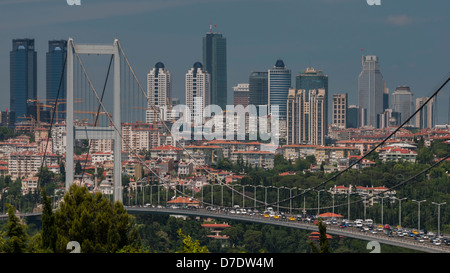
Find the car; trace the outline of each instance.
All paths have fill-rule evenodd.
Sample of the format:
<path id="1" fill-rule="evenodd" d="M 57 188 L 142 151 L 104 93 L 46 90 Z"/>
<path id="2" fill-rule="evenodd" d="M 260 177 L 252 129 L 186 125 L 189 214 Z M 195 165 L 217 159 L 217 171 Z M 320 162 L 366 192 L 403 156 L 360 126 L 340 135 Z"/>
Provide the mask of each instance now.
<path id="1" fill-rule="evenodd" d="M 373 229 L 371 231 L 372 234 L 376 234 L 377 232 L 377 230 Z"/>
<path id="2" fill-rule="evenodd" d="M 264 215 L 265 218 L 270 218 L 270 215 L 266 213 Z"/>
<path id="3" fill-rule="evenodd" d="M 338 226 L 341 228 L 346 228 L 347 226 L 345 222 L 343 222 Z"/>
<path id="4" fill-rule="evenodd" d="M 441 245 L 441 240 L 439 239 L 435 239 L 434 241 L 433 239 L 433 244 L 439 246 Z"/>
<path id="5" fill-rule="evenodd" d="M 289 218 L 290 221 L 295 221 L 296 219 L 296 218 L 292 216 L 290 217 Z"/>

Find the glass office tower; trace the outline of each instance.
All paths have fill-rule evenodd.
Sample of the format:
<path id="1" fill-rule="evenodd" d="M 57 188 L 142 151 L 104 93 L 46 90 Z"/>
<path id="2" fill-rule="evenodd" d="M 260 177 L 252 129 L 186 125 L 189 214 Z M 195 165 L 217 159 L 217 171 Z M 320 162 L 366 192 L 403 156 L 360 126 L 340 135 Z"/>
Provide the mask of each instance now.
<path id="1" fill-rule="evenodd" d="M 67 51 L 67 40 L 53 40 L 48 42 L 48 51 L 46 54 L 46 96 L 47 100 L 53 100 L 50 102 L 56 102 L 57 97 L 59 102 L 65 102 L 66 96 L 66 73 L 64 68 Z M 55 120 L 60 121 L 65 119 L 66 104 L 62 103 L 58 105 L 58 117 L 55 113 Z M 64 70 L 64 76 L 62 74 Z M 57 94 L 59 89 L 59 95 Z"/>
<path id="2" fill-rule="evenodd" d="M 209 73 L 211 78 L 210 97 L 210 102 L 207 104 L 219 105 L 222 109 L 226 109 L 227 101 L 227 62 L 226 39 L 221 33 L 213 33 L 210 30 L 203 39 L 203 63 L 205 70 Z"/>
<path id="3" fill-rule="evenodd" d="M 257 106 L 262 105 L 268 105 L 268 72 L 266 71 L 264 72 L 251 72 L 250 76 L 249 77 L 249 104 Z"/>
<path id="4" fill-rule="evenodd" d="M 34 104 L 33 102 L 29 102 L 26 100 L 35 100 L 37 97 L 37 53 L 34 46 L 34 39 L 14 39 L 12 42 L 12 50 L 10 53 L 10 111 L 12 112 L 16 122 L 25 121 L 24 117 L 29 117 L 32 109 L 27 106 Z"/>
<path id="5" fill-rule="evenodd" d="M 272 110 L 272 105 L 278 105 L 279 109 L 279 116 L 281 120 L 286 120 L 287 102 L 289 91 L 291 87 L 291 70 L 287 69 L 283 61 L 278 59 L 274 67 L 268 71 L 268 97 L 269 107 L 268 109 Z"/>
<path id="6" fill-rule="evenodd" d="M 379 61 L 378 57 L 371 55 L 367 56 L 362 56 L 362 70 L 359 75 L 358 82 L 358 106 L 360 107 L 361 115 L 361 126 L 371 126 L 375 128 L 377 127 L 377 116 L 383 113 L 383 107 L 384 105 L 383 96 L 385 89 L 385 83 L 382 75 L 380 71 Z"/>
<path id="7" fill-rule="evenodd" d="M 392 95 L 393 99 L 392 104 L 393 111 L 397 112 L 401 114 L 401 118 L 400 123 L 401 124 L 407 120 L 415 111 L 414 107 L 413 94 L 408 86 L 398 86 Z M 413 124 L 413 119 L 412 119 L 407 123 L 409 124 Z"/>

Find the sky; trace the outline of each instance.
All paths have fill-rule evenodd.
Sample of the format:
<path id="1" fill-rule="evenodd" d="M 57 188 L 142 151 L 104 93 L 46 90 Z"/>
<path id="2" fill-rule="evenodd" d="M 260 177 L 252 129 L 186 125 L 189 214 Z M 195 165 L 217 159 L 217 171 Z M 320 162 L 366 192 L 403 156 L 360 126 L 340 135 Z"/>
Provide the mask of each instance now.
<path id="1" fill-rule="evenodd" d="M 366 0 L 130 0 L 126 1 L 110 0 L 81 0 L 80 6 L 69 6 L 65 0 L 0 0 L 0 111 L 9 108 L 9 54 L 14 38 L 34 38 L 38 59 L 38 96 L 45 99 L 45 56 L 49 40 L 73 38 L 75 43 L 92 44 L 111 44 L 118 38 L 142 85 L 146 87 L 146 75 L 157 62 L 163 62 L 173 76 L 173 95 L 184 101 L 184 76 L 193 64 L 202 59 L 202 38 L 208 31 L 211 23 L 214 31 L 222 33 L 227 40 L 228 86 L 228 103 L 232 104 L 232 87 L 240 83 L 247 83 L 251 71 L 266 71 L 274 66 L 277 59 L 282 59 L 288 69 L 292 70 L 292 84 L 295 85 L 295 75 L 310 66 L 327 74 L 329 78 L 329 95 L 348 92 L 349 104 L 357 104 L 357 87 L 362 55 L 375 55 L 379 57 L 381 71 L 391 94 L 397 86 L 408 85 L 416 98 L 431 95 L 449 75 L 450 69 L 450 0 L 381 0 L 381 5 L 368 5 Z M 448 121 L 450 87 L 446 86 L 438 96 L 438 123 L 442 124 Z M 93 62 L 91 70 L 99 73 L 99 78 L 104 77 L 109 61 Z"/>

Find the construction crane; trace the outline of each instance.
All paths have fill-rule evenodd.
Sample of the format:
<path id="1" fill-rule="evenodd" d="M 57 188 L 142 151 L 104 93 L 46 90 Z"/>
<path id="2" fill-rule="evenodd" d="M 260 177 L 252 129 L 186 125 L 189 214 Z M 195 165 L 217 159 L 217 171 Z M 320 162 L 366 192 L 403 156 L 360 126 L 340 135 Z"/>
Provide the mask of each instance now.
<path id="1" fill-rule="evenodd" d="M 94 126 L 97 126 L 98 121 L 97 123 L 95 120 L 95 118 L 97 114 L 100 115 L 106 115 L 110 117 L 111 117 L 111 114 L 106 112 L 102 112 L 88 111 L 75 110 L 72 112 L 80 114 L 92 114 L 93 116 L 93 122 L 95 123 Z M 68 112 L 66 111 L 61 111 L 64 112 Z M 86 118 L 85 120 L 87 120 Z"/>
<path id="2" fill-rule="evenodd" d="M 55 107 L 51 105 L 42 104 L 39 99 L 33 100 L 35 99 L 28 99 L 27 102 L 36 102 L 36 119 L 38 127 L 40 124 L 40 111 L 41 107 L 44 107 L 53 109 Z"/>
<path id="3" fill-rule="evenodd" d="M 51 101 L 50 104 L 54 104 L 56 108 L 55 110 L 56 114 L 56 123 L 57 123 L 59 118 L 58 111 L 59 107 L 58 106 L 62 104 L 67 104 L 67 99 L 58 99 L 58 101 L 54 100 L 49 100 Z M 73 103 L 81 103 L 85 101 L 81 99 L 76 99 L 78 100 L 74 100 Z"/>

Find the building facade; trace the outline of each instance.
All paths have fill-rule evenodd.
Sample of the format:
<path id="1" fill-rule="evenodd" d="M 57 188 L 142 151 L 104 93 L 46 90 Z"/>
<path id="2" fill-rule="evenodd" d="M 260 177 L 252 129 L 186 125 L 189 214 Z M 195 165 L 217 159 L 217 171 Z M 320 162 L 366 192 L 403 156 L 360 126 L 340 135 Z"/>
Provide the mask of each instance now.
<path id="1" fill-rule="evenodd" d="M 251 72 L 250 76 L 249 77 L 249 104 L 257 106 L 262 105 L 268 105 L 268 73 L 269 72 L 266 71 L 262 72 Z"/>
<path id="2" fill-rule="evenodd" d="M 328 93 L 328 75 L 325 75 L 322 70 L 317 70 L 309 66 L 306 70 L 301 73 L 296 75 L 296 84 L 295 88 L 298 89 L 310 90 L 315 89 L 325 89 L 325 124 L 328 125 L 328 110 L 329 106 Z M 325 130 L 327 130 L 327 126 L 325 126 Z"/>
<path id="3" fill-rule="evenodd" d="M 233 87 L 234 101 L 234 106 L 239 105 L 246 107 L 249 105 L 249 98 L 250 100 L 249 93 L 249 84 L 247 83 L 241 83 Z"/>
<path id="4" fill-rule="evenodd" d="M 302 89 L 298 90 L 291 88 L 289 91 L 289 95 L 287 101 L 286 137 L 287 144 L 300 144 L 323 145 L 325 144 L 326 129 L 325 118 L 325 89 L 314 89 L 307 91 Z"/>
<path id="5" fill-rule="evenodd" d="M 147 108 L 146 113 L 146 123 L 152 123 L 156 121 L 160 121 L 160 117 L 163 121 L 172 120 L 172 116 L 168 111 L 168 106 L 170 105 L 171 95 L 171 73 L 167 70 L 162 62 L 158 62 L 152 70 L 148 73 L 147 78 L 147 95 L 149 99 Z M 154 111 L 159 111 L 159 118 L 157 112 Z"/>
<path id="6" fill-rule="evenodd" d="M 401 122 L 401 124 L 407 120 L 414 112 L 413 94 L 408 86 L 398 86 L 392 95 L 393 99 L 392 104 L 392 110 L 401 114 L 400 124 Z M 413 124 L 413 120 L 411 120 L 406 124 Z"/>
<path id="7" fill-rule="evenodd" d="M 422 129 L 429 128 L 433 128 L 435 124 L 434 116 L 435 106 L 435 98 L 433 98 L 429 100 L 429 102 L 416 114 L 415 119 L 415 127 Z M 416 111 L 426 103 L 429 98 L 428 97 L 425 97 L 421 98 L 417 98 L 416 101 L 415 111 Z"/>
<path id="8" fill-rule="evenodd" d="M 332 106 L 332 124 L 340 128 L 347 128 L 347 117 L 348 99 L 348 95 L 346 94 L 335 94 L 333 95 Z"/>
<path id="9" fill-rule="evenodd" d="M 214 33 L 210 30 L 203 39 L 203 62 L 204 68 L 210 75 L 210 100 L 208 104 L 218 105 L 223 109 L 225 109 L 227 104 L 227 60 L 226 39 L 221 33 Z"/>
<path id="10" fill-rule="evenodd" d="M 12 42 L 12 50 L 10 53 L 10 110 L 13 114 L 15 122 L 24 121 L 26 120 L 21 118 L 30 116 L 33 103 L 27 100 L 37 100 L 37 53 L 35 50 L 35 43 L 34 39 L 14 39 Z"/>
<path id="11" fill-rule="evenodd" d="M 287 112 L 286 107 L 288 94 L 291 87 L 291 70 L 287 69 L 283 61 L 278 59 L 274 67 L 268 71 L 268 94 L 269 112 L 272 113 L 273 111 L 272 107 L 278 104 L 279 110 L 279 116 L 280 120 L 285 120 Z"/>
<path id="12" fill-rule="evenodd" d="M 359 75 L 358 80 L 358 106 L 360 107 L 361 115 L 361 126 L 371 126 L 375 128 L 377 127 L 377 115 L 383 113 L 385 84 L 383 77 L 380 70 L 379 59 L 377 56 L 370 55 L 368 56 L 362 56 L 362 70 Z"/>
<path id="13" fill-rule="evenodd" d="M 194 120 L 203 121 L 203 111 L 206 106 L 210 105 L 210 74 L 205 70 L 203 66 L 200 62 L 196 62 L 193 66 L 187 73 L 185 77 L 186 85 L 186 105 L 191 113 L 191 121 Z"/>
<path id="14" fill-rule="evenodd" d="M 66 98 L 66 82 L 65 63 L 67 52 L 67 40 L 52 40 L 48 42 L 48 51 L 46 54 L 46 99 L 50 102 L 56 103 L 57 97 L 59 102 L 63 102 Z M 58 105 L 58 116 L 55 116 L 55 122 L 58 121 L 58 122 L 65 119 L 65 114 L 66 106 L 65 102 Z"/>

